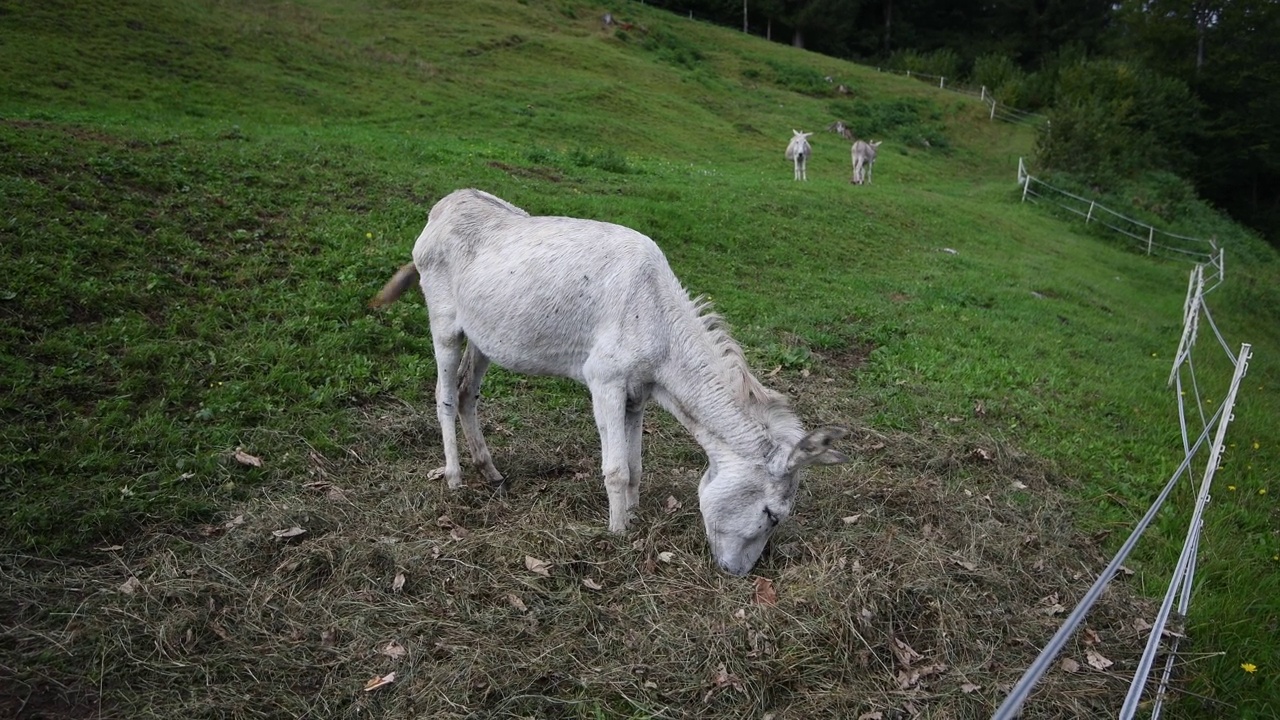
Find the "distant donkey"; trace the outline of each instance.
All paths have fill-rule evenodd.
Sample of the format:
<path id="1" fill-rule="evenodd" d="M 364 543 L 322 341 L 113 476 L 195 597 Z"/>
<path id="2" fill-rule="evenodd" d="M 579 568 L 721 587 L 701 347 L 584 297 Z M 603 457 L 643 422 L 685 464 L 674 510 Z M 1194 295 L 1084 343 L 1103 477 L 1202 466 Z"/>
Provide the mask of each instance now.
<path id="1" fill-rule="evenodd" d="M 412 252 L 413 262 L 402 266 L 370 304 L 385 306 L 417 282 L 425 295 L 437 371 L 436 404 L 445 459 L 444 477 L 452 489 L 463 484 L 455 425 L 459 419 L 471 457 L 492 486 L 505 487 L 505 480 L 494 466 L 476 413 L 482 378 L 492 361 L 513 372 L 568 377 L 588 386 L 602 446 L 602 467 L 609 504 L 609 530 L 622 533 L 639 501 L 644 411 L 651 398 L 674 415 L 704 449 L 710 462 L 698 486 L 699 503 L 713 557 L 725 571 L 741 577 L 755 565 L 772 533 L 793 511 L 803 467 L 845 462 L 848 458 L 832 446 L 846 431 L 830 426 L 806 432 L 783 394 L 764 387 L 750 372 L 742 350 L 704 300 L 692 299 L 672 271 L 662 251 L 650 238 L 624 226 L 584 219 L 534 216 L 488 193 L 466 188 L 446 196 L 434 206 Z"/>
<path id="2" fill-rule="evenodd" d="M 794 179 L 798 181 L 807 180 L 806 165 L 811 153 L 811 147 L 808 140 L 812 133 L 797 131 L 793 129 L 793 137 L 787 146 L 785 158 L 794 162 Z"/>
<path id="3" fill-rule="evenodd" d="M 870 184 L 873 166 L 876 158 L 877 150 L 882 141 L 870 142 L 859 140 L 854 142 L 851 150 L 853 167 L 851 182 L 855 184 Z"/>

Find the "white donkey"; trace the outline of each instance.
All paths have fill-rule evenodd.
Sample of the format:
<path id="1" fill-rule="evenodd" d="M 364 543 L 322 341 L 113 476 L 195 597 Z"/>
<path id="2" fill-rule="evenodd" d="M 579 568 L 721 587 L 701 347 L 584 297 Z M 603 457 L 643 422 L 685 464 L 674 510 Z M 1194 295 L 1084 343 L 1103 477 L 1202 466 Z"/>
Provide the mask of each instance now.
<path id="1" fill-rule="evenodd" d="M 713 557 L 729 574 L 744 575 L 755 565 L 775 527 L 792 513 L 802 467 L 845 462 L 848 457 L 831 447 L 846 431 L 828 426 L 806 434 L 784 396 L 763 386 L 750 372 L 741 349 L 705 303 L 691 299 L 653 240 L 627 227 L 592 220 L 534 216 L 488 193 L 464 188 L 437 202 L 413 249 L 413 263 L 402 266 L 371 303 L 375 307 L 393 302 L 417 279 L 426 299 L 438 375 L 435 396 L 445 455 L 444 475 L 451 489 L 462 485 L 454 417 L 459 417 L 472 458 L 491 485 L 501 490 L 506 482 L 494 467 L 475 412 L 482 378 L 491 361 L 515 372 L 570 377 L 589 387 L 602 447 L 602 468 L 609 501 L 609 530 L 623 532 L 637 503 L 641 471 L 642 417 L 650 397 L 674 415 L 704 448 L 710 463 L 699 485 L 699 502 Z"/>
<path id="2" fill-rule="evenodd" d="M 855 184 L 871 183 L 872 168 L 875 162 L 877 150 L 882 141 L 869 142 L 856 140 L 851 149 L 853 168 L 851 182 Z"/>
<path id="3" fill-rule="evenodd" d="M 794 180 L 807 180 L 806 165 L 811 153 L 811 148 L 808 139 L 813 133 L 801 132 L 793 129 L 793 137 L 788 144 L 785 154 L 786 159 L 794 161 Z"/>

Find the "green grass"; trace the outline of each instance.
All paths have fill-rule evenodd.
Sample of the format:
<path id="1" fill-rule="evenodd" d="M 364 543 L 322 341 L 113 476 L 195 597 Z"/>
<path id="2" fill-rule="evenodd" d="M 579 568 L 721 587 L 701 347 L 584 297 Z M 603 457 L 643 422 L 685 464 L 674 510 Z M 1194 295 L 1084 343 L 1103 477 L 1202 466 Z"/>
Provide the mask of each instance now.
<path id="1" fill-rule="evenodd" d="M 0 5 L 0 259 L 0 344 L 4 541 L 7 551 L 76 558 L 95 543 L 124 542 L 151 528 L 190 528 L 265 487 L 297 484 L 311 451 L 330 456 L 375 443 L 353 412 L 397 397 L 428 408 L 434 371 L 420 302 L 372 314 L 363 303 L 404 260 L 432 202 L 458 186 L 480 186 L 536 213 L 598 218 L 634 227 L 656 239 L 689 289 L 711 296 L 758 368 L 807 369 L 823 352 L 871 348 L 865 367 L 841 381 L 873 429 L 991 436 L 1049 460 L 1077 498 L 1082 532 L 1106 531 L 1115 546 L 1180 459 L 1172 392 L 1163 385 L 1178 338 L 1187 265 L 1152 260 L 1017 200 L 1016 158 L 1031 151 L 1031 132 L 985 122 L 982 106 L 919 84 L 631 5 L 614 14 L 644 29 L 613 33 L 598 28 L 603 6 L 566 2 L 339 3 L 135 2 L 110 4 L 63 2 Z M 1241 392 L 1205 530 L 1187 643 L 1186 688 L 1234 706 L 1234 717 L 1268 717 L 1278 712 L 1280 573 L 1275 480 L 1280 469 L 1280 264 L 1273 249 L 1237 230 L 1222 230 L 1228 281 L 1209 298 L 1216 322 L 1229 343 L 1252 342 L 1255 356 Z M 848 143 L 819 131 L 808 184 L 794 183 L 782 152 L 792 129 L 818 131 L 840 116 L 861 135 L 884 139 L 873 186 L 850 187 Z M 1190 491 L 1184 488 L 1143 545 L 1136 566 L 1149 593 L 1160 593 L 1190 512 Z M 1206 396 L 1220 403 L 1229 372 L 1204 331 L 1196 358 Z M 538 382 L 550 406 L 582 407 L 581 392 L 567 383 Z M 530 387 L 497 370 L 486 387 L 499 399 Z M 238 446 L 269 459 L 262 470 L 239 467 L 228 454 Z M 1178 716 L 1217 716 L 1221 708 L 1184 696 Z M 852 99 L 835 96 L 827 76 L 854 88 Z"/>

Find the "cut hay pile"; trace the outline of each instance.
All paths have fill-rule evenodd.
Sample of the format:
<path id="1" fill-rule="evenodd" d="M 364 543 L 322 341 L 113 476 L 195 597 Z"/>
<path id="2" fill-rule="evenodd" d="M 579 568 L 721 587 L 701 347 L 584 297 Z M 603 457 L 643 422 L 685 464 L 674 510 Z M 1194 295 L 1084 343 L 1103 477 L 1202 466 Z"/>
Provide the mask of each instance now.
<path id="1" fill-rule="evenodd" d="M 831 718 L 987 718 L 1108 559 L 1073 527 L 1068 506 L 1042 465 L 994 443 L 949 438 L 936 431 L 887 436 L 856 427 L 846 442 L 852 464 L 809 472 L 793 520 L 784 526 L 751 577 L 733 579 L 710 562 L 695 496 L 702 454 L 681 429 L 656 410 L 646 434 L 646 478 L 638 521 L 626 537 L 604 532 L 607 504 L 597 473 L 597 441 L 586 404 L 556 411 L 527 398 L 490 403 L 486 411 L 497 464 L 515 483 L 508 497 L 493 498 L 472 475 L 470 488 L 451 493 L 427 471 L 441 462 L 434 420 L 401 406 L 367 409 L 369 443 L 340 458 L 312 455 L 310 474 L 278 483 L 213 527 L 146 537 L 77 565 L 9 556 L 0 567 L 4 613 L 0 713 L 18 717 L 213 718 L 725 717 Z M 1024 716 L 1072 718 L 1115 714 L 1145 635 L 1138 631 L 1150 608 L 1119 578 L 1033 697 Z M 791 378 L 800 413 L 813 424 L 857 416 L 847 400 L 832 399 L 823 377 Z M 536 427 L 508 428 L 518 417 Z"/>

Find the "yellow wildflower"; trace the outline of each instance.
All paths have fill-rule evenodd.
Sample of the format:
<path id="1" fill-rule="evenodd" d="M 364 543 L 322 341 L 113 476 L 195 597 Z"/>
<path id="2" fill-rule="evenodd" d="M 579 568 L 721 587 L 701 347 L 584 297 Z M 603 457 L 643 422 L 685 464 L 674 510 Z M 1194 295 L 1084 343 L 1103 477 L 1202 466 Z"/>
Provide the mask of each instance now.
<path id="1" fill-rule="evenodd" d="M 1255 441 L 1254 440 L 1253 447 L 1254 450 L 1258 450 L 1260 447 L 1259 442 Z"/>
<path id="2" fill-rule="evenodd" d="M 1263 495 L 1267 494 L 1267 492 L 1266 488 L 1260 488 L 1258 492 L 1259 495 Z"/>
<path id="3" fill-rule="evenodd" d="M 1228 485 L 1227 487 L 1228 491 L 1234 492 L 1236 490 L 1236 486 L 1232 485 Z"/>
<path id="4" fill-rule="evenodd" d="M 1250 673 L 1255 673 L 1257 670 L 1257 666 L 1252 663 L 1242 663 L 1241 667 L 1245 672 Z"/>

